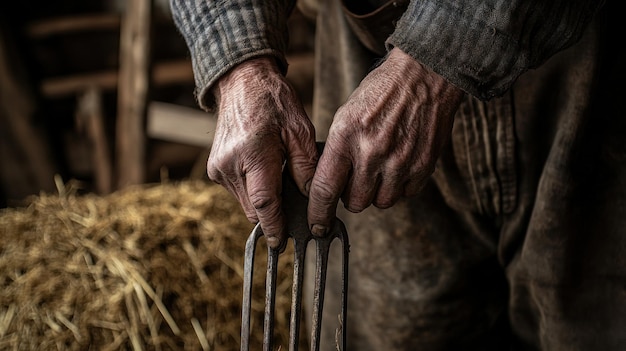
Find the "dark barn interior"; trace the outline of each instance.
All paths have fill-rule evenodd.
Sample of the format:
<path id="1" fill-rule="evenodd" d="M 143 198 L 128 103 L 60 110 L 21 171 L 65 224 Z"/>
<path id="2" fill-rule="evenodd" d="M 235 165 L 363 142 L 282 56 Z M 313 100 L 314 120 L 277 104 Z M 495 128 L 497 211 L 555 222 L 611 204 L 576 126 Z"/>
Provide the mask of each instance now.
<path id="1" fill-rule="evenodd" d="M 618 20 L 617 1 L 465 1 L 353 0 L 298 3 L 288 19 L 287 76 L 309 115 L 316 110 L 315 132 L 329 133 L 318 159 L 299 106 L 266 59 L 240 64 L 271 44 L 280 46 L 288 1 L 183 0 L 178 14 L 194 39 L 198 28 L 214 30 L 210 50 L 197 55 L 245 68 L 228 77 L 224 91 L 224 130 L 233 131 L 213 169 L 236 195 L 207 178 L 206 166 L 219 116 L 198 106 L 190 52 L 172 17 L 168 0 L 0 0 L 0 350 L 73 350 L 244 350 L 248 335 L 251 350 L 261 350 L 314 349 L 319 338 L 334 349 L 371 350 L 626 350 L 626 121 L 622 104 L 626 57 L 623 37 L 625 21 Z M 247 218 L 238 200 L 267 227 L 288 233 L 277 249 L 267 250 L 264 233 Z M 351 233 L 340 237 L 345 250 L 325 264 L 337 227 Z M 282 166 L 301 185 L 290 190 L 279 174 L 278 150 L 287 151 Z M 318 262 L 302 275 L 304 244 L 315 241 L 318 251 L 306 254 Z M 292 298 L 301 294 L 305 303 L 293 302 L 311 315 L 291 318 Z M 332 309 L 345 307 L 350 295 L 350 319 Z M 326 319 L 324 333 L 315 335 L 323 315 Z M 264 305 L 276 297 L 275 315 Z M 248 312 L 252 333 L 245 335 Z M 350 292 L 340 284 L 350 280 Z"/>
<path id="2" fill-rule="evenodd" d="M 1 39 L 0 59 L 2 100 L 0 104 L 1 184 L 1 203 L 2 207 L 19 205 L 27 196 L 42 192 L 55 193 L 58 182 L 78 181 L 82 192 L 110 193 L 127 185 L 158 182 L 162 179 L 204 178 L 204 162 L 210 145 L 215 116 L 201 111 L 194 100 L 194 82 L 188 52 L 184 42 L 172 23 L 167 1 L 144 2 L 140 1 L 38 1 L 2 2 L 0 11 Z M 312 78 L 312 24 L 297 12 L 291 18 L 290 67 L 289 77 L 305 101 L 310 101 Z"/>
<path id="3" fill-rule="evenodd" d="M 243 256 L 245 239 L 253 228 L 231 195 L 207 179 L 205 166 L 217 117 L 200 109 L 194 99 L 194 82 L 188 49 L 171 18 L 167 0 L 0 1 L 0 350 L 239 350 Z M 313 24 L 296 11 L 290 19 L 289 78 L 306 105 L 311 103 L 313 76 Z M 291 285 L 282 283 L 277 304 L 277 343 L 286 344 Z M 256 292 L 252 325 L 263 325 L 264 278 L 255 279 Z M 254 334 L 251 345 L 260 349 L 262 333 Z M 281 263 L 281 272 L 290 272 L 288 259 Z"/>

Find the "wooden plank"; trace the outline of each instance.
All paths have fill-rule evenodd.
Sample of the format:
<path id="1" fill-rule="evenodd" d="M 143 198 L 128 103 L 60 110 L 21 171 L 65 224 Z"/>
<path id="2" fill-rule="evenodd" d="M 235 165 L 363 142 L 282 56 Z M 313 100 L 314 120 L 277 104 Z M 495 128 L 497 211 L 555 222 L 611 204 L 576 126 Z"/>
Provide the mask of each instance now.
<path id="1" fill-rule="evenodd" d="M 117 70 L 111 70 L 107 71 L 97 72 L 86 74 L 80 74 L 69 76 L 44 79 L 40 87 L 42 94 L 48 98 L 57 98 L 71 96 L 81 93 L 90 87 L 95 87 L 103 91 L 110 91 L 118 88 L 118 74 Z M 167 85 L 193 83 L 193 74 L 190 60 L 176 60 L 165 62 L 156 63 L 153 68 L 151 81 L 154 86 L 165 86 Z"/>
<path id="2" fill-rule="evenodd" d="M 120 15 L 113 13 L 100 13 L 96 14 L 82 14 L 78 15 L 46 19 L 31 23 L 26 28 L 26 34 L 33 39 L 39 39 L 51 36 L 77 32 L 100 30 L 119 30 L 120 24 Z"/>
<path id="3" fill-rule="evenodd" d="M 40 88 L 44 96 L 48 98 L 57 98 L 71 96 L 81 93 L 90 87 L 95 87 L 101 90 L 113 90 L 117 88 L 118 80 L 118 75 L 116 70 L 110 70 L 112 71 L 99 72 L 88 74 L 73 75 L 71 76 L 47 79 L 42 82 Z"/>
<path id="4" fill-rule="evenodd" d="M 145 179 L 145 118 L 149 81 L 151 10 L 151 0 L 128 0 L 122 17 L 120 45 L 120 66 L 118 88 L 118 114 L 116 122 L 116 153 L 117 189 L 133 184 L 142 184 Z"/>
<path id="5" fill-rule="evenodd" d="M 174 142 L 207 148 L 211 146 L 213 139 L 217 121 L 216 116 L 198 109 L 169 103 L 153 101 L 149 103 L 147 122 L 147 135 L 151 138 Z"/>
<path id="6" fill-rule="evenodd" d="M 181 60 L 175 60 L 167 62 L 159 62 L 154 65 L 152 72 L 153 84 L 156 86 L 185 83 L 194 83 L 194 77 L 191 62 L 188 58 Z"/>
<path id="7" fill-rule="evenodd" d="M 118 74 L 117 70 L 105 71 L 67 76 L 50 78 L 43 80 L 40 87 L 41 91 L 45 97 L 52 98 L 66 97 L 81 93 L 90 87 L 94 86 L 103 91 L 109 91 L 118 88 Z M 176 60 L 158 62 L 153 65 L 151 75 L 151 84 L 154 86 L 163 86 L 177 84 L 193 84 L 194 78 L 190 59 L 180 59 Z M 312 54 L 294 54 L 287 57 L 289 64 L 289 71 L 287 77 L 298 88 L 305 86 L 308 90 L 312 81 L 313 69 L 313 62 L 314 58 Z"/>

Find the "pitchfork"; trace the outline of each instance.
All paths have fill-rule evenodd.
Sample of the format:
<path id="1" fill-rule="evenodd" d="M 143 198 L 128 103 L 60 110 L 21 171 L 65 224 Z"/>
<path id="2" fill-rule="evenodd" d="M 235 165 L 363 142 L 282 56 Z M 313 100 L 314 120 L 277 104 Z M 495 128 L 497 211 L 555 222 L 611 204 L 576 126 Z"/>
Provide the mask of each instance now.
<path id="1" fill-rule="evenodd" d="M 305 254 L 308 243 L 313 239 L 316 243 L 316 260 L 315 283 L 312 311 L 310 350 L 319 351 L 328 257 L 332 241 L 337 238 L 341 241 L 343 250 L 342 255 L 342 302 L 340 319 L 341 323 L 341 351 L 346 349 L 348 262 L 349 245 L 347 233 L 344 225 L 339 219 L 335 219 L 329 234 L 324 237 L 317 237 L 312 235 L 308 227 L 306 214 L 307 208 L 307 198 L 300 193 L 290 176 L 286 175 L 283 178 L 283 205 L 287 220 L 286 230 L 294 245 L 294 265 L 290 324 L 289 351 L 298 351 L 298 345 L 302 307 L 302 298 L 304 275 Z M 248 351 L 250 346 L 250 328 L 252 285 L 255 251 L 258 239 L 264 235 L 259 224 L 253 230 L 247 241 L 245 250 L 241 340 L 241 351 Z M 263 351 L 273 351 L 274 314 L 277 280 L 277 268 L 279 256 L 286 244 L 285 242 L 281 248 L 273 249 L 268 247 L 263 346 Z"/>

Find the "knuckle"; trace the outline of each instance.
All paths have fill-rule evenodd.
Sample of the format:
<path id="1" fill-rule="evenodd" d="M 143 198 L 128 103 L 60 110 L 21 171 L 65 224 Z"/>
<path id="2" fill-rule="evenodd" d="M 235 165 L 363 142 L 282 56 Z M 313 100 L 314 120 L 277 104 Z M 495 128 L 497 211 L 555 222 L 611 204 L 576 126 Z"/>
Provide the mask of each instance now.
<path id="1" fill-rule="evenodd" d="M 276 199 L 277 198 L 273 196 L 267 191 L 256 191 L 252 193 L 249 196 L 251 204 L 257 210 L 269 209 Z"/>
<path id="2" fill-rule="evenodd" d="M 361 143 L 359 148 L 361 153 L 362 157 L 370 162 L 377 163 L 389 162 L 396 156 L 393 153 L 393 148 L 389 138 L 378 138 L 375 143 Z"/>
<path id="3" fill-rule="evenodd" d="M 226 157 L 222 157 L 210 156 L 207 161 L 207 166 L 206 166 L 208 178 L 214 182 L 221 183 L 229 178 L 229 175 L 233 173 L 231 170 L 236 162 L 230 158 Z"/>
<path id="4" fill-rule="evenodd" d="M 331 184 L 323 180 L 319 180 L 316 182 L 314 182 L 311 188 L 311 197 L 315 198 L 319 202 L 327 203 L 331 203 L 336 196 L 336 195 Z"/>
<path id="5" fill-rule="evenodd" d="M 207 175 L 209 179 L 210 180 L 216 183 L 221 184 L 222 182 L 222 174 L 216 169 L 207 167 Z"/>

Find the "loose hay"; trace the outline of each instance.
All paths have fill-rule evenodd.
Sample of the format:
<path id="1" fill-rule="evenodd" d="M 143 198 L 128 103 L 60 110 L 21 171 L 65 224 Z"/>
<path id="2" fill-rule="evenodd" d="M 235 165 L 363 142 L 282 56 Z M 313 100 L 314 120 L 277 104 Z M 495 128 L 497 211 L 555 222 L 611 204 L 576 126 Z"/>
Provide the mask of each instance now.
<path id="1" fill-rule="evenodd" d="M 188 181 L 130 188 L 107 196 L 64 194 L 59 196 L 41 195 L 23 208 L 5 209 L 0 214 L 0 350 L 238 350 L 240 341 L 241 303 L 244 244 L 252 227 L 233 198 L 221 187 L 202 181 Z M 281 258 L 277 303 L 277 345 L 287 346 L 292 261 Z M 264 265 L 258 261 L 253 303 L 253 321 L 252 350 L 261 349 L 264 299 Z M 257 261 L 264 260 L 266 250 L 259 250 Z"/>

